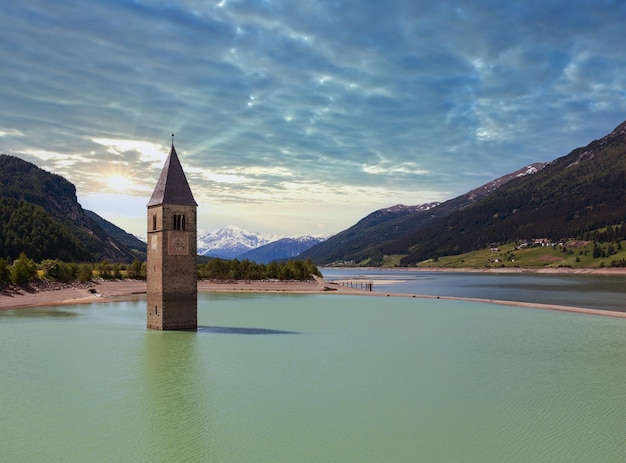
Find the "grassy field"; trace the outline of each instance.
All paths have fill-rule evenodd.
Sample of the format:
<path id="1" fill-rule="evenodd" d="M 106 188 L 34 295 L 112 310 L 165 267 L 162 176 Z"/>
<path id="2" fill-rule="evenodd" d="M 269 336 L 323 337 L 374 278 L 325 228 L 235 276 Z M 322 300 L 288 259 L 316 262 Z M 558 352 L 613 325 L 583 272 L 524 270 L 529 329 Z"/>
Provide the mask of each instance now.
<path id="1" fill-rule="evenodd" d="M 506 244 L 494 249 L 487 249 L 454 256 L 448 256 L 421 262 L 417 267 L 473 268 L 544 268 L 548 267 L 593 268 L 610 267 L 621 261 L 626 261 L 626 240 L 619 243 L 607 243 L 599 244 L 594 254 L 594 243 L 586 241 L 567 241 L 563 245 L 531 246 L 517 249 L 515 244 Z M 398 266 L 401 256 L 385 256 L 384 267 Z"/>

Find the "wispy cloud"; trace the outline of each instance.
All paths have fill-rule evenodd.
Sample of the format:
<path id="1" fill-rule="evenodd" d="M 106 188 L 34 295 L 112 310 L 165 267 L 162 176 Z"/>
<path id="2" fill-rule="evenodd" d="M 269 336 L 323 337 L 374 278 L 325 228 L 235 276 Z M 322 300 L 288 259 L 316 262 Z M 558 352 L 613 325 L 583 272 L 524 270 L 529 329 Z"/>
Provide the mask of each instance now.
<path id="1" fill-rule="evenodd" d="M 303 232 L 320 225 L 335 233 L 377 208 L 401 202 L 413 204 L 446 199 L 531 162 L 551 160 L 606 133 L 626 118 L 625 3 L 611 0 L 430 2 L 400 0 L 351 3 L 317 0 L 290 2 L 282 0 L 158 1 L 118 0 L 93 2 L 26 0 L 5 5 L 0 24 L 0 58 L 4 64 L 0 80 L 0 151 L 29 159 L 74 181 L 82 198 L 97 198 L 123 186 L 127 195 L 149 196 L 175 131 L 177 148 L 201 208 L 201 228 L 212 229 L 226 222 L 279 233 Z M 143 210 L 137 210 L 136 228 L 143 229 Z"/>

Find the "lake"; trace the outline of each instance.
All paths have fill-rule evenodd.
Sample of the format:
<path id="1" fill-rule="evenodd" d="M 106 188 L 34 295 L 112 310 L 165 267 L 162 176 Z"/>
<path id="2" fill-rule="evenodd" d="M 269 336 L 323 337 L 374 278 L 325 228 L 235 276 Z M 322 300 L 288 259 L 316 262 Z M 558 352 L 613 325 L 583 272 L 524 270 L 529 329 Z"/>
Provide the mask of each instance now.
<path id="1" fill-rule="evenodd" d="M 626 395 L 622 394 L 626 378 L 626 319 L 447 300 L 330 295 L 200 293 L 198 332 L 157 332 L 145 330 L 145 301 L 0 311 L 0 411 L 1 460 L 47 462 L 384 462 L 538 462 L 621 462 L 626 460 Z"/>
<path id="2" fill-rule="evenodd" d="M 374 292 L 381 292 L 438 296 L 449 296 L 550 304 L 625 312 L 626 308 L 626 276 L 594 274 L 560 274 L 514 273 L 429 272 L 398 269 L 381 270 L 377 269 L 347 269 L 324 268 L 320 270 L 328 281 L 357 279 L 374 280 Z"/>

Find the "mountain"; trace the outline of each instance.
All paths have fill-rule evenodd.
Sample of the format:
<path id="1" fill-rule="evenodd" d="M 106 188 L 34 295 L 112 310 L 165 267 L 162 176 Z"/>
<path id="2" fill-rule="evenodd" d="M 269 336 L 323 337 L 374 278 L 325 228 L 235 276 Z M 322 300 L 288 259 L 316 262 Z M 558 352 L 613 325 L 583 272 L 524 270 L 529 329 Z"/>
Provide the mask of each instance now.
<path id="1" fill-rule="evenodd" d="M 216 257 L 227 259 L 237 258 L 243 254 L 251 250 L 267 244 L 280 238 L 274 235 L 254 233 L 247 231 L 235 226 L 226 226 L 216 231 L 207 233 L 198 237 L 198 254 L 203 256 Z"/>
<path id="2" fill-rule="evenodd" d="M 608 135 L 555 160 L 534 175 L 516 178 L 475 204 L 432 222 L 380 250 L 385 253 L 409 254 L 402 260 L 402 264 L 409 265 L 433 257 L 457 254 L 482 248 L 494 243 L 501 243 L 533 238 L 546 238 L 556 241 L 565 238 L 582 238 L 595 230 L 614 225 L 621 226 L 626 220 L 626 121 Z"/>
<path id="3" fill-rule="evenodd" d="M 443 203 L 428 211 L 420 211 L 397 217 L 377 211 L 347 230 L 303 253 L 300 258 L 311 257 L 317 265 L 346 261 L 380 266 L 384 256 L 395 255 L 403 256 L 400 265 L 411 265 L 432 258 L 463 253 L 501 243 L 536 238 L 548 238 L 555 241 L 565 238 L 582 238 L 592 236 L 595 230 L 613 225 L 626 235 L 626 227 L 620 227 L 626 220 L 626 121 L 608 135 L 547 164 L 539 163 L 524 168 Z"/>
<path id="4" fill-rule="evenodd" d="M 132 252 L 140 261 L 146 261 L 147 246 L 145 242 L 108 221 L 92 211 L 85 210 L 86 214 L 116 241 Z"/>
<path id="5" fill-rule="evenodd" d="M 44 259 L 54 259 L 58 258 L 64 261 L 80 261 L 91 260 L 91 255 L 85 246 L 64 226 L 55 219 L 42 208 L 21 200 L 0 197 L 0 258 L 9 260 L 16 259 L 23 251 L 30 258 L 38 262 Z"/>
<path id="6" fill-rule="evenodd" d="M 132 252 L 110 235 L 90 217 L 77 201 L 75 186 L 64 178 L 41 169 L 33 164 L 16 157 L 7 155 L 0 155 L 0 198 L 3 198 L 3 211 L 0 224 L 0 257 L 16 258 L 15 253 L 22 249 L 32 258 L 51 259 L 60 258 L 79 261 L 108 259 L 117 262 L 131 262 L 135 257 Z M 37 215 L 37 220 L 28 217 L 27 210 Z"/>
<path id="7" fill-rule="evenodd" d="M 362 219 L 352 227 L 337 234 L 325 241 L 300 254 L 297 258 L 304 259 L 310 258 L 319 265 L 337 262 L 352 261 L 358 262 L 366 258 L 370 258 L 370 264 L 374 266 L 378 265 L 370 257 L 378 253 L 372 246 L 382 242 L 390 241 L 404 234 L 407 228 L 411 229 L 419 225 L 421 221 L 430 219 L 434 213 L 441 211 L 439 203 L 428 203 L 416 206 L 410 206 L 398 205 L 376 211 Z M 382 262 L 382 254 L 379 260 Z"/>
<path id="8" fill-rule="evenodd" d="M 483 197 L 493 192 L 497 189 L 510 181 L 520 177 L 534 174 L 538 172 L 549 164 L 545 162 L 537 162 L 522 168 L 514 172 L 498 178 L 469 192 L 465 196 L 469 199 L 474 201 Z"/>
<path id="9" fill-rule="evenodd" d="M 303 259 L 310 258 L 319 265 L 340 262 L 350 262 L 354 263 L 366 260 L 370 266 L 381 265 L 384 255 L 392 253 L 383 250 L 429 223 L 441 217 L 445 217 L 486 197 L 512 180 L 536 173 L 543 169 L 548 163 L 535 163 L 489 182 L 458 197 L 442 203 L 428 203 L 416 206 L 408 206 L 398 205 L 378 210 L 370 214 L 353 226 L 304 252 L 298 257 Z M 408 255 L 408 250 L 403 253 Z"/>
<path id="10" fill-rule="evenodd" d="M 322 242 L 326 238 L 307 236 L 292 238 L 283 238 L 264 245 L 249 251 L 239 256 L 238 259 L 245 259 L 259 263 L 268 263 L 272 261 L 277 261 L 290 259 L 295 257 L 310 248 Z"/>

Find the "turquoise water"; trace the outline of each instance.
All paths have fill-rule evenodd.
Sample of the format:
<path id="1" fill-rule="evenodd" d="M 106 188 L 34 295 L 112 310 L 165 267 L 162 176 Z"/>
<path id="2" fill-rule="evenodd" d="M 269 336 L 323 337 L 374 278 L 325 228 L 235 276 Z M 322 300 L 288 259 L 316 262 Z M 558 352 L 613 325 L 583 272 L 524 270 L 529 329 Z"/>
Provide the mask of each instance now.
<path id="1" fill-rule="evenodd" d="M 83 462 L 171 462 L 175 461 L 248 462 L 538 462 L 621 462 L 626 460 L 626 368 L 626 320 L 613 318 L 457 301 L 327 295 L 255 295 L 199 294 L 199 322 L 203 327 L 197 332 L 157 332 L 145 330 L 145 301 L 0 312 L 0 411 L 0 461 Z"/>

